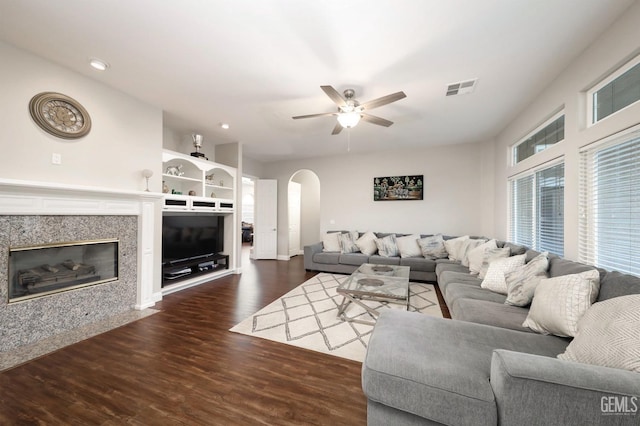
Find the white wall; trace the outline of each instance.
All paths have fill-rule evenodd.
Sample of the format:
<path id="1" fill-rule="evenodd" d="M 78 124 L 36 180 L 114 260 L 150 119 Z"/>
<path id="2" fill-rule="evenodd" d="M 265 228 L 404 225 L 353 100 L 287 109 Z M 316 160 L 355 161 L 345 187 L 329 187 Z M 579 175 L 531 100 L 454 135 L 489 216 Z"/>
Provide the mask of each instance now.
<path id="1" fill-rule="evenodd" d="M 463 144 L 452 146 L 434 147 L 416 150 L 377 152 L 363 155 L 345 154 L 341 156 L 304 160 L 279 162 L 266 164 L 264 177 L 277 179 L 279 188 L 278 213 L 278 255 L 286 256 L 288 248 L 288 226 L 286 197 L 288 182 L 293 173 L 301 169 L 308 169 L 316 173 L 320 180 L 320 232 L 335 229 L 407 233 L 442 233 L 455 235 L 470 234 L 476 235 L 491 227 L 483 225 L 483 216 L 492 214 L 492 194 L 483 183 L 487 178 L 482 178 L 482 172 L 489 175 L 488 181 L 493 182 L 492 171 L 483 164 L 483 154 L 484 144 Z M 424 201 L 373 201 L 373 177 L 401 175 L 417 175 L 424 174 Z"/>
<path id="2" fill-rule="evenodd" d="M 569 67 L 546 89 L 506 128 L 495 138 L 494 153 L 495 179 L 495 209 L 494 228 L 497 237 L 506 238 L 508 230 L 508 177 L 563 155 L 565 164 L 564 245 L 564 256 L 574 260 L 578 259 L 578 198 L 579 148 L 634 125 L 640 122 L 640 104 L 634 105 L 591 127 L 586 126 L 586 91 L 592 87 L 617 68 L 640 53 L 640 1 L 636 3 L 595 42 L 573 61 Z M 510 146 L 520 140 L 564 104 L 565 110 L 565 140 L 549 149 L 526 160 L 513 167 L 509 165 Z"/>
<path id="3" fill-rule="evenodd" d="M 141 171 L 149 168 L 155 173 L 150 182 L 150 188 L 154 191 L 161 191 L 162 111 L 105 85 L 7 44 L 0 43 L 0 91 L 2 95 L 0 114 L 4 129 L 0 134 L 0 144 L 2 151 L 0 158 L 0 176 L 4 178 L 96 186 L 129 190 L 144 190 L 145 186 Z M 84 138 L 73 140 L 60 139 L 41 130 L 31 118 L 28 107 L 30 99 L 35 95 L 45 91 L 59 92 L 74 98 L 84 106 L 92 120 L 91 132 Z M 62 165 L 51 164 L 52 153 L 62 154 Z"/>
<path id="4" fill-rule="evenodd" d="M 301 184 L 301 210 L 300 229 L 301 249 L 306 245 L 315 243 L 319 241 L 320 231 L 320 208 L 321 204 L 320 193 L 320 183 L 318 177 L 312 172 L 308 170 L 301 170 L 296 173 L 291 180 Z"/>

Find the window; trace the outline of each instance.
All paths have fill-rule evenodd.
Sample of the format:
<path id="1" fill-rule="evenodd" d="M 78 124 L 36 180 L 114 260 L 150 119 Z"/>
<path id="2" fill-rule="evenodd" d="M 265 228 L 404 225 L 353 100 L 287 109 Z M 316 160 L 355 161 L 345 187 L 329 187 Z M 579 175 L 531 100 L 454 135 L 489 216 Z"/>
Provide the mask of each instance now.
<path id="1" fill-rule="evenodd" d="M 580 204 L 579 243 L 580 260 L 606 269 L 640 275 L 640 199 L 640 128 L 618 135 L 592 148 L 588 148 L 581 152 L 580 177 L 581 181 Z"/>
<path id="2" fill-rule="evenodd" d="M 564 140 L 564 129 L 565 119 L 564 112 L 560 112 L 547 121 L 535 130 L 532 134 L 521 141 L 513 147 L 513 165 L 538 153 L 563 140 Z"/>
<path id="3" fill-rule="evenodd" d="M 511 201 L 510 206 L 510 240 L 515 243 L 525 245 L 539 251 L 546 251 L 562 256 L 564 245 L 564 163 L 559 163 L 514 179 L 510 180 Z"/>
<path id="4" fill-rule="evenodd" d="M 638 56 L 587 93 L 589 105 L 589 110 L 591 115 L 589 123 L 594 124 L 614 113 L 621 110 L 634 103 L 640 100 L 640 56 Z"/>

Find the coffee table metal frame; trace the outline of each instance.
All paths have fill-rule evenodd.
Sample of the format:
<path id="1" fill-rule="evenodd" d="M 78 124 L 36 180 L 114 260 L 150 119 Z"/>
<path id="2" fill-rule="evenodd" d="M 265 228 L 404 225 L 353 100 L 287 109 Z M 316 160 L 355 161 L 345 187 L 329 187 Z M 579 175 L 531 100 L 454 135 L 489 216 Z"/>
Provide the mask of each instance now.
<path id="1" fill-rule="evenodd" d="M 337 316 L 344 321 L 373 325 L 381 312 L 366 305 L 363 301 L 376 301 L 403 304 L 408 311 L 410 294 L 409 289 L 409 274 L 410 270 L 409 266 L 389 265 L 363 264 L 346 279 L 337 289 L 337 293 L 344 297 L 339 307 Z M 352 302 L 363 308 L 372 317 L 373 322 L 347 316 L 344 311 Z M 380 285 L 363 285 L 358 282 L 363 279 L 371 279 L 380 280 L 384 283 Z M 385 269 L 390 267 L 392 271 L 376 271 L 376 269 Z"/>

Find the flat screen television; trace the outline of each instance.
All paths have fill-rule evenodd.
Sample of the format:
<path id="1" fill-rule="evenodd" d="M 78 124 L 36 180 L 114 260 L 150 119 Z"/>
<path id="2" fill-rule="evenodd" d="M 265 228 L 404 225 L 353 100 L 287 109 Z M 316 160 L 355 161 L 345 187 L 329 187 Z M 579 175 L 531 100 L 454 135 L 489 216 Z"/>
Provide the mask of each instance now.
<path id="1" fill-rule="evenodd" d="M 169 262 L 173 263 L 194 258 L 221 253 L 224 249 L 224 216 L 216 215 L 173 215 L 164 213 L 163 218 L 162 243 L 162 257 L 163 263 Z"/>

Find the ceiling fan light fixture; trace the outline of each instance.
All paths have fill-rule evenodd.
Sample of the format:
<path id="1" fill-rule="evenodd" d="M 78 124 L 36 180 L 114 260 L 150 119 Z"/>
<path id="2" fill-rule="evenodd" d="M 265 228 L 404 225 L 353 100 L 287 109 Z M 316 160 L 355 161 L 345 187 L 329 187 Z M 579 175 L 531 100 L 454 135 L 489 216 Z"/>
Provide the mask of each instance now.
<path id="1" fill-rule="evenodd" d="M 352 128 L 356 126 L 361 119 L 361 115 L 357 112 L 345 112 L 347 113 L 342 113 L 338 115 L 337 119 L 341 126 L 345 128 Z"/>

